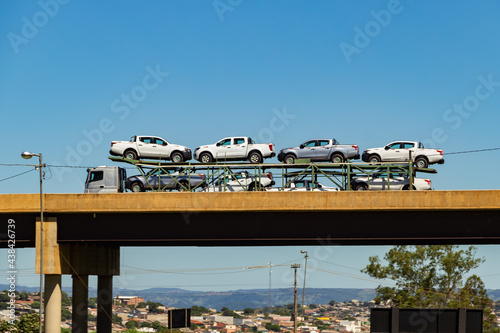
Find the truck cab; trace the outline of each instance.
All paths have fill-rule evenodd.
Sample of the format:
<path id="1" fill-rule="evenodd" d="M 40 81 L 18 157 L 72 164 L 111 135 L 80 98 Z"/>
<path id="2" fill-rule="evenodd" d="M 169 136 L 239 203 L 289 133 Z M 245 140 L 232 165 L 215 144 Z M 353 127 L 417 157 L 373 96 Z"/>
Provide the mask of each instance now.
<path id="1" fill-rule="evenodd" d="M 85 184 L 85 188 L 84 193 L 116 193 L 125 192 L 126 169 L 120 167 L 116 167 L 98 166 L 100 167 L 91 168 L 87 169 L 87 176 Z"/>

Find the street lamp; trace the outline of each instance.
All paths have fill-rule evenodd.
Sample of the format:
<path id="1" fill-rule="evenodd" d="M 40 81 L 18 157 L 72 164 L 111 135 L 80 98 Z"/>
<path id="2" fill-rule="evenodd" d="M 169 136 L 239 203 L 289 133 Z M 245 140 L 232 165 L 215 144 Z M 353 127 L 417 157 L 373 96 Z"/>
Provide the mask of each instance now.
<path id="1" fill-rule="evenodd" d="M 304 311 L 304 305 L 305 293 L 306 281 L 306 277 L 307 263 L 308 255 L 307 251 L 303 250 L 300 251 L 302 252 L 300 253 L 305 254 L 305 260 L 304 277 L 303 289 L 302 302 L 302 310 L 303 318 L 305 314 Z"/>
<path id="2" fill-rule="evenodd" d="M 39 332 L 42 333 L 43 331 L 43 295 L 42 297 L 43 291 L 43 234 L 44 230 L 43 225 L 43 186 L 42 188 L 43 180 L 43 174 L 42 169 L 44 166 L 42 163 L 42 154 L 35 154 L 27 151 L 23 151 L 21 155 L 23 159 L 30 159 L 34 156 L 39 158 L 39 165 L 31 165 L 39 169 L 40 181 L 40 220 L 41 224 L 40 241 L 40 309 L 39 313 L 40 315 L 39 328 Z"/>

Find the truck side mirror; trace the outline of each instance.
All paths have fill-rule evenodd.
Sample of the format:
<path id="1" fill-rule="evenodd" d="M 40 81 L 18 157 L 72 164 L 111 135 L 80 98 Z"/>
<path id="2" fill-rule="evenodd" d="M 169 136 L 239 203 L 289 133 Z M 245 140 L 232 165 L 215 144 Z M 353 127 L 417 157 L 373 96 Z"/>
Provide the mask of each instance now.
<path id="1" fill-rule="evenodd" d="M 216 145 L 218 147 L 221 145 L 220 142 L 217 142 Z"/>
<path id="2" fill-rule="evenodd" d="M 306 146 L 303 144 L 302 143 L 299 147 L 301 148 L 299 149 L 302 149 Z"/>
<path id="3" fill-rule="evenodd" d="M 389 146 L 385 146 L 384 148 L 385 150 L 389 150 Z"/>

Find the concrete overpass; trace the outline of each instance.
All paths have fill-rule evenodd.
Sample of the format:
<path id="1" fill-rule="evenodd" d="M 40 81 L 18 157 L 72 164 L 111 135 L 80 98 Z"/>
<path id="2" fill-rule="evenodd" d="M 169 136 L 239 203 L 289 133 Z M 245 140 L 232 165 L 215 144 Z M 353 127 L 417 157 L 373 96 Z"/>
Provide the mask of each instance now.
<path id="1" fill-rule="evenodd" d="M 57 237 L 59 243 L 78 243 L 85 242 L 121 246 L 239 246 L 266 245 L 317 245 L 325 243 L 343 245 L 444 244 L 500 244 L 500 190 L 476 191 L 404 191 L 348 192 L 258 192 L 224 193 L 129 193 L 107 194 L 44 194 L 44 216 L 57 219 L 58 232 Z M 40 214 L 39 194 L 0 194 L 0 247 L 6 247 L 7 219 L 14 219 L 16 223 L 16 247 L 35 247 L 35 220 Z"/>
<path id="2" fill-rule="evenodd" d="M 0 247 L 8 247 L 8 224 L 15 223 L 15 247 L 37 247 L 37 273 L 40 272 L 40 249 L 43 242 L 46 310 L 45 321 L 46 332 L 59 332 L 60 314 L 60 287 L 62 274 L 72 274 L 73 280 L 73 332 L 87 332 L 88 275 L 98 275 L 98 332 L 111 332 L 112 276 L 119 275 L 119 246 L 199 246 L 318 245 L 385 245 L 408 244 L 500 244 L 500 190 L 482 191 L 393 191 L 371 192 L 255 192 L 229 193 L 129 193 L 107 194 L 44 194 L 44 238 L 40 240 L 40 223 L 36 221 L 40 214 L 39 194 L 0 194 Z"/>

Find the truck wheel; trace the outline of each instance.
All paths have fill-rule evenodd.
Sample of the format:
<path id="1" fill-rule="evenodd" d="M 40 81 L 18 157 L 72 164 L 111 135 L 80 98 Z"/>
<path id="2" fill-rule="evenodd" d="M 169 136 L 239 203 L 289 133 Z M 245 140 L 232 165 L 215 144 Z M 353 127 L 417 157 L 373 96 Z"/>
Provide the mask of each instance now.
<path id="1" fill-rule="evenodd" d="M 185 181 L 180 181 L 177 186 L 177 190 L 180 192 L 189 191 L 191 190 L 189 185 L 187 181 L 183 180 Z"/>
<path id="2" fill-rule="evenodd" d="M 295 156 L 291 154 L 287 154 L 289 155 L 286 155 L 283 161 L 286 164 L 294 164 L 295 160 Z"/>
<path id="3" fill-rule="evenodd" d="M 406 185 L 401 189 L 404 190 L 409 190 L 410 188 L 410 187 L 408 184 Z M 415 186 L 413 184 L 412 186 L 412 190 L 416 190 Z"/>
<path id="4" fill-rule="evenodd" d="M 369 163 L 379 163 L 381 160 L 379 156 L 377 155 L 371 155 L 368 160 Z"/>
<path id="5" fill-rule="evenodd" d="M 209 163 L 213 161 L 212 157 L 210 153 L 202 153 L 200 156 L 200 162 L 203 163 Z"/>
<path id="6" fill-rule="evenodd" d="M 363 183 L 356 185 L 354 189 L 357 191 L 364 191 L 368 190 L 368 188 L 367 184 Z"/>
<path id="7" fill-rule="evenodd" d="M 142 184 L 139 182 L 133 182 L 130 187 L 131 191 L 134 192 L 144 192 L 144 188 Z"/>
<path id="8" fill-rule="evenodd" d="M 248 188 L 248 191 L 259 191 L 263 190 L 259 182 L 254 182 L 250 184 Z"/>
<path id="9" fill-rule="evenodd" d="M 133 150 L 128 150 L 124 152 L 123 157 L 127 159 L 137 160 L 137 153 Z"/>
<path id="10" fill-rule="evenodd" d="M 263 162 L 262 161 L 262 157 L 260 153 L 256 152 L 251 152 L 248 158 L 248 159 L 251 163 L 255 164 Z"/>
<path id="11" fill-rule="evenodd" d="M 181 153 L 176 152 L 171 155 L 171 159 L 173 163 L 178 163 L 183 162 L 183 157 Z"/>
<path id="12" fill-rule="evenodd" d="M 424 157 L 420 157 L 415 160 L 415 164 L 417 168 L 427 168 L 428 166 L 428 162 L 426 158 Z"/>
<path id="13" fill-rule="evenodd" d="M 342 163 L 344 162 L 344 158 L 342 154 L 333 154 L 331 157 L 331 162 L 334 163 Z"/>

